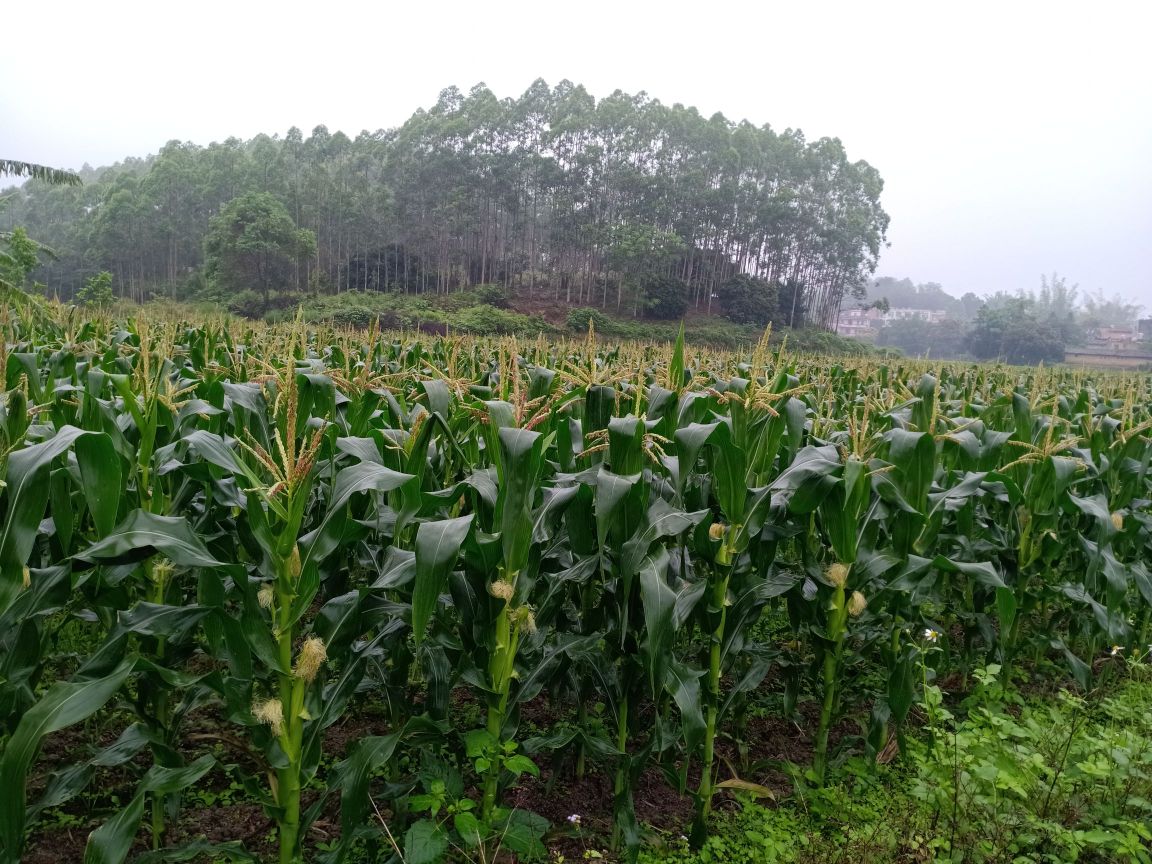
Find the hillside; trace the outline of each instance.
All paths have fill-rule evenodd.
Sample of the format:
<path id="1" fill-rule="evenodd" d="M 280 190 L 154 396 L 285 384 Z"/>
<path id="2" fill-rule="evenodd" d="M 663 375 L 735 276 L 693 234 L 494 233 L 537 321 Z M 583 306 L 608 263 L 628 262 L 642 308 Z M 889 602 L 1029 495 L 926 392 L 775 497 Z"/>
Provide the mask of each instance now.
<path id="1" fill-rule="evenodd" d="M 593 307 L 568 307 L 561 303 L 529 302 L 512 298 L 490 285 L 450 295 L 412 296 L 390 294 L 354 293 L 314 296 L 295 309 L 279 311 L 268 316 L 269 321 L 286 321 L 299 314 L 308 322 L 370 328 L 377 322 L 385 328 L 418 329 L 428 332 L 453 332 L 493 336 L 580 335 L 588 331 L 590 321 L 599 337 L 618 341 L 675 342 L 680 321 L 644 321 L 609 314 Z M 694 313 L 684 318 L 685 336 L 690 344 L 730 349 L 746 348 L 756 344 L 764 334 L 763 326 L 737 324 L 720 316 Z M 772 345 L 787 343 L 792 351 L 836 356 L 870 355 L 875 350 L 867 344 L 816 328 L 790 328 L 782 326 L 772 328 Z"/>
<path id="2" fill-rule="evenodd" d="M 307 136 L 301 130 L 204 144 L 172 140 L 157 154 L 83 172 L 84 186 L 55 188 L 33 181 L 13 191 L 0 214 L 0 228 L 20 226 L 56 252 L 32 276 L 68 300 L 94 271 L 109 270 L 118 296 L 196 298 L 215 286 L 229 297 L 249 289 L 257 312 L 295 306 L 300 294 L 352 291 L 442 294 L 490 283 L 534 301 L 545 299 L 570 307 L 595 306 L 633 317 L 677 318 L 686 309 L 709 311 L 725 283 L 741 273 L 794 295 L 790 317 L 800 308 L 815 324 L 829 326 L 843 298 L 869 279 L 885 241 L 888 217 L 879 201 L 884 182 L 868 162 L 849 160 L 841 141 L 729 119 L 619 91 L 600 99 L 567 80 L 551 88 L 539 80 L 517 99 L 500 98 L 480 84 L 465 93 L 449 87 L 432 107 L 418 110 L 398 128 L 350 135 L 318 126 Z M 219 262 L 224 237 L 247 237 L 249 262 Z"/>

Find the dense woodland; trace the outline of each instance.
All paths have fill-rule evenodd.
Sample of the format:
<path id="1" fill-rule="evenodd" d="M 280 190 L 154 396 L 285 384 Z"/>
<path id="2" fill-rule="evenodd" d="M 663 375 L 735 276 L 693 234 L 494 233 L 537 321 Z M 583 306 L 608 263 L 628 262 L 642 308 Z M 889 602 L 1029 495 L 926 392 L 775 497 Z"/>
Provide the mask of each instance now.
<path id="1" fill-rule="evenodd" d="M 189 297 L 205 289 L 205 246 L 214 218 L 238 197 L 262 192 L 277 198 L 298 228 L 313 235 L 278 288 L 282 304 L 303 291 L 447 292 L 493 282 L 524 296 L 640 314 L 646 309 L 645 283 L 653 278 L 678 280 L 692 307 L 709 310 L 721 283 L 743 273 L 798 295 L 810 321 L 828 324 L 846 296 L 861 295 L 875 267 L 889 221 L 879 201 L 883 181 L 871 164 L 849 160 L 839 139 L 806 140 L 801 132 L 753 125 L 619 91 L 598 101 L 580 85 L 536 82 L 518 99 L 500 99 L 480 84 L 466 94 L 449 87 L 430 110 L 419 110 L 398 129 L 360 133 L 355 139 L 325 128 L 202 145 L 172 140 L 158 154 L 96 169 L 84 166 L 82 187 L 52 186 L 33 180 L 13 192 L 0 210 L 0 227 L 24 226 L 58 256 L 43 263 L 35 277 L 68 299 L 93 273 L 109 270 L 118 294 L 140 300 L 154 295 Z"/>

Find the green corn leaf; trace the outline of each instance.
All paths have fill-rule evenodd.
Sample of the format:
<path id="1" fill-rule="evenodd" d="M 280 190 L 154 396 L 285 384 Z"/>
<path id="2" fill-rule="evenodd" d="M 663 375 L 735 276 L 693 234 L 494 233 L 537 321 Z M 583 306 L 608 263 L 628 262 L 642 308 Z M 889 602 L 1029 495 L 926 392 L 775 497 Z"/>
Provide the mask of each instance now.
<path id="1" fill-rule="evenodd" d="M 44 736 L 86 719 L 106 704 L 121 688 L 134 668 L 134 660 L 124 662 L 105 677 L 79 682 L 62 682 L 54 685 L 24 715 L 6 746 L 0 762 L 0 787 L 6 791 L 0 799 L 0 864 L 18 864 L 23 847 L 27 773 Z"/>
<path id="2" fill-rule="evenodd" d="M 913 432 L 901 429 L 892 429 L 885 436 L 889 443 L 888 461 L 896 466 L 902 491 L 906 500 L 919 512 L 924 512 L 927 504 L 927 495 L 934 478 L 936 462 L 936 450 L 933 436 L 926 432 Z"/>
<path id="3" fill-rule="evenodd" d="M 177 767 L 167 767 L 154 764 L 145 775 L 139 787 L 142 791 L 162 795 L 170 794 L 191 786 L 211 770 L 216 764 L 215 758 L 209 753 L 186 765 Z"/>
<path id="4" fill-rule="evenodd" d="M 63 553 L 67 554 L 71 549 L 75 517 L 72 500 L 72 481 L 68 468 L 59 468 L 51 471 L 49 481 L 49 503 L 55 537 Z"/>
<path id="5" fill-rule="evenodd" d="M 177 792 L 195 783 L 214 767 L 215 759 L 210 755 L 205 755 L 188 765 L 175 768 L 169 768 L 157 765 L 152 766 L 140 783 L 136 794 L 127 806 L 91 834 L 85 849 L 84 864 L 122 864 L 129 854 L 143 816 L 145 801 L 148 794 L 161 795 Z"/>
<path id="6" fill-rule="evenodd" d="M 677 592 L 667 583 L 668 553 L 660 547 L 653 555 L 644 559 L 639 569 L 640 590 L 645 622 L 643 648 L 644 661 L 647 668 L 651 693 L 655 699 L 665 679 L 665 668 L 669 661 L 675 634 L 675 615 Z"/>
<path id="7" fill-rule="evenodd" d="M 120 459 L 110 437 L 104 434 L 93 434 L 77 438 L 75 445 L 75 452 L 83 487 L 83 492 L 95 524 L 98 536 L 103 537 L 111 533 L 116 524 L 121 495 L 122 472 Z"/>
<path id="8" fill-rule="evenodd" d="M 667 664 L 665 686 L 680 712 L 685 745 L 689 753 L 697 752 L 706 732 L 706 724 L 702 708 L 703 703 L 702 698 L 701 679 L 706 675 L 706 669 L 694 670 L 677 661 L 673 660 Z"/>
<path id="9" fill-rule="evenodd" d="M 138 509 L 133 511 L 103 539 L 74 556 L 79 560 L 102 563 L 126 563 L 142 560 L 154 554 L 162 554 L 178 567 L 214 567 L 224 565 L 210 554 L 201 541 L 192 531 L 186 519 L 178 516 L 162 516 Z"/>
<path id="10" fill-rule="evenodd" d="M 71 765 L 52 773 L 49 777 L 42 796 L 27 808 L 26 816 L 27 822 L 34 823 L 40 813 L 45 809 L 58 807 L 68 802 L 86 789 L 95 773 L 93 760 Z"/>
<path id="11" fill-rule="evenodd" d="M 1009 633 L 1014 623 L 1018 609 L 1017 599 L 1014 592 L 1006 586 L 997 586 L 995 590 L 996 607 L 998 616 L 1002 643 L 1006 642 Z"/>
<path id="12" fill-rule="evenodd" d="M 31 553 L 39 527 L 48 503 L 50 490 L 49 476 L 52 462 L 68 450 L 80 437 L 100 435 L 65 425 L 49 440 L 17 450 L 8 456 L 6 483 L 3 493 L 6 506 L 4 520 L 0 527 L 0 613 L 7 608 L 23 587 L 23 570 Z"/>
<path id="13" fill-rule="evenodd" d="M 959 573 L 972 578 L 979 583 L 994 589 L 998 589 L 1007 587 L 1001 576 L 991 562 L 969 562 L 959 561 L 942 556 L 937 556 L 932 562 L 932 566 L 949 573 Z"/>
<path id="14" fill-rule="evenodd" d="M 791 514 L 801 515 L 810 513 L 816 509 L 828 493 L 837 485 L 842 464 L 835 448 L 830 446 L 808 446 L 799 451 L 792 463 L 771 485 L 775 505 L 786 507 Z"/>
<path id="15" fill-rule="evenodd" d="M 141 789 L 129 802 L 110 819 L 90 834 L 85 848 L 84 864 L 122 864 L 130 851 L 144 813 L 147 794 Z"/>
<path id="16" fill-rule="evenodd" d="M 427 625 L 435 609 L 437 600 L 445 585 L 448 575 L 455 566 L 462 546 L 471 528 L 473 517 L 469 515 L 453 519 L 422 523 L 418 528 L 415 543 L 415 580 L 412 598 L 412 621 L 413 633 L 418 646 L 423 639 Z"/>
<path id="17" fill-rule="evenodd" d="M 747 488 L 747 454 L 737 441 L 733 440 L 732 429 L 723 421 L 709 424 L 693 423 L 676 431 L 675 436 L 681 474 L 680 481 L 682 489 L 688 473 L 695 469 L 701 451 L 705 445 L 711 445 L 713 452 L 712 476 L 716 487 L 716 494 L 722 511 L 730 523 L 738 524 L 744 521 Z"/>
<path id="18" fill-rule="evenodd" d="M 533 525 L 532 514 L 543 464 L 544 437 L 541 433 L 515 428 L 504 427 L 498 430 L 500 456 L 501 482 L 497 504 L 497 516 L 504 555 L 504 567 L 510 573 L 518 573 L 526 567 L 531 546 Z"/>
<path id="19" fill-rule="evenodd" d="M 819 505 L 819 512 L 829 541 L 839 562 L 852 565 L 856 559 L 860 537 L 870 502 L 871 485 L 867 476 L 867 465 L 859 460 L 851 457 L 844 462 L 840 483 L 833 487 Z"/>
<path id="20" fill-rule="evenodd" d="M 679 326 L 668 368 L 668 386 L 671 390 L 678 391 L 685 386 L 685 325 L 683 319 Z"/>
<path id="21" fill-rule="evenodd" d="M 451 408 L 452 400 L 451 393 L 446 382 L 438 379 L 424 379 L 420 384 L 425 393 L 430 411 L 444 418 L 450 418 L 452 414 Z"/>
<path id="22" fill-rule="evenodd" d="M 243 478 L 245 487 L 256 488 L 261 485 L 259 478 L 233 451 L 223 439 L 204 430 L 197 429 L 190 432 L 184 438 L 190 450 L 202 459 L 226 471 L 236 477 Z"/>
<path id="23" fill-rule="evenodd" d="M 641 479 L 639 475 L 628 477 L 615 474 L 606 468 L 601 468 L 595 477 L 595 494 L 594 505 L 598 547 L 603 548 L 607 545 L 609 533 L 616 527 L 629 521 L 619 519 L 619 512 L 626 497 Z"/>
<path id="24" fill-rule="evenodd" d="M 645 523 L 638 534 L 624 543 L 622 551 L 621 568 L 623 572 L 639 572 L 642 561 L 656 541 L 663 538 L 678 536 L 700 524 L 709 515 L 707 510 L 685 513 L 676 509 L 662 499 L 657 498 L 649 509 Z"/>
<path id="25" fill-rule="evenodd" d="M 387 736 L 370 736 L 355 742 L 348 758 L 334 766 L 328 786 L 329 790 L 339 788 L 341 796 L 340 813 L 341 837 L 331 864 L 337 864 L 346 860 L 357 831 L 364 822 L 369 809 L 369 785 L 372 775 L 390 760 L 401 740 L 401 732 Z M 310 813 L 308 821 L 312 821 L 316 814 Z"/>
<path id="26" fill-rule="evenodd" d="M 316 530 L 311 533 L 309 541 L 302 545 L 303 549 L 302 561 L 304 565 L 322 562 L 338 547 L 347 519 L 346 508 L 355 494 L 366 492 L 386 493 L 417 481 L 413 476 L 394 471 L 374 462 L 367 462 L 350 466 L 339 471 L 336 475 L 328 508 Z"/>

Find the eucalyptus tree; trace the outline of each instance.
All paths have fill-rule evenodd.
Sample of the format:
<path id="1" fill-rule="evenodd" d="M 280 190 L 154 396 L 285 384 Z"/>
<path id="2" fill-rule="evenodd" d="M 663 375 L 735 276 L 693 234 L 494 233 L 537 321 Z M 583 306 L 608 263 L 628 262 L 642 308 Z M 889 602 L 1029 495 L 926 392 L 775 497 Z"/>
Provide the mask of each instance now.
<path id="1" fill-rule="evenodd" d="M 74 172 L 33 163 L 9 159 L 0 159 L 0 175 L 6 174 L 17 177 L 28 177 L 52 185 L 61 185 L 74 186 L 81 185 L 81 178 Z"/>
<path id="2" fill-rule="evenodd" d="M 94 171 L 92 195 L 78 196 L 34 179 L 16 193 L 11 217 L 60 251 L 61 259 L 45 268 L 47 276 L 77 288 L 90 273 L 108 268 L 131 297 L 188 290 L 189 276 L 207 266 L 201 251 L 214 219 L 230 201 L 249 193 L 267 194 L 284 204 L 297 227 L 315 234 L 315 249 L 291 263 L 295 289 L 448 292 L 488 282 L 573 304 L 611 306 L 638 316 L 646 310 L 635 287 L 641 277 L 682 279 L 696 308 L 712 312 L 718 288 L 735 275 L 748 275 L 768 285 L 802 285 L 787 317 L 829 325 L 845 297 L 861 291 L 875 267 L 889 221 L 880 203 L 883 181 L 867 162 L 849 160 L 841 142 L 751 124 L 618 90 L 599 100 L 578 84 L 536 82 L 518 99 L 500 99 L 481 83 L 466 92 L 451 87 L 397 128 L 348 136 L 319 125 L 307 136 L 293 128 L 284 137 L 260 135 L 246 142 L 233 138 L 203 146 L 170 141 L 157 155 Z M 621 255 L 621 238 L 646 234 L 659 238 L 667 254 Z"/>
<path id="3" fill-rule="evenodd" d="M 315 238 L 311 231 L 297 228 L 282 204 L 268 193 L 248 193 L 231 201 L 213 221 L 205 242 L 206 274 L 214 289 L 226 294 L 254 289 L 260 292 L 264 306 L 268 306 L 271 291 L 292 287 L 293 263 L 311 255 L 315 247 Z"/>

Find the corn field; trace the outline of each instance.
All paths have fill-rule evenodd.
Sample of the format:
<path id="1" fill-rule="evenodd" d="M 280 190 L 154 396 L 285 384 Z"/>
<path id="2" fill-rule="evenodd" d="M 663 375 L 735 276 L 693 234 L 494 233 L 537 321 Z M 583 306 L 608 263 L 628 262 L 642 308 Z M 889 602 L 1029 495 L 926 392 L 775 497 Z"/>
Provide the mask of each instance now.
<path id="1" fill-rule="evenodd" d="M 654 773 L 695 811 L 684 832 L 701 843 L 720 797 L 764 788 L 748 759 L 747 705 L 765 687 L 781 695 L 781 712 L 811 732 L 810 777 L 819 784 L 845 748 L 888 762 L 914 727 L 926 641 L 934 675 L 964 677 L 994 661 L 1005 682 L 1067 677 L 1090 689 L 1106 653 L 1149 644 L 1152 605 L 1150 491 L 1152 400 L 1149 375 L 873 360 L 828 361 L 755 346 L 741 356 L 663 345 L 499 341 L 136 318 L 61 312 L 6 322 L 0 382 L 0 864 L 15 864 L 36 841 L 43 815 L 84 794 L 114 769 L 131 787 L 86 838 L 85 862 L 227 860 L 340 861 L 540 859 L 559 826 L 514 803 L 518 784 L 548 779 L 550 790 L 599 775 L 611 793 L 611 845 L 623 860 L 645 843 L 635 801 L 639 780 Z M 242 777 L 244 799 L 263 808 L 275 834 L 262 852 L 235 841 L 177 838 L 182 807 L 225 766 Z M 334 730 L 371 706 L 377 734 L 359 735 L 335 754 L 327 743 Z M 53 734 L 95 728 L 99 729 L 50 766 L 40 755 Z"/>

